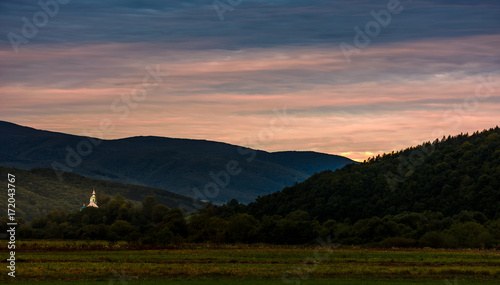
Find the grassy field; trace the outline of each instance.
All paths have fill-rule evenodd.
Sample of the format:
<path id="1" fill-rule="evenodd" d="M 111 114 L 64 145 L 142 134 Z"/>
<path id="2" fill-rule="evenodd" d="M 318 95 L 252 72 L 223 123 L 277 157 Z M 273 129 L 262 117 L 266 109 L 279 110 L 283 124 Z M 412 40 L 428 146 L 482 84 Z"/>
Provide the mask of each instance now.
<path id="1" fill-rule="evenodd" d="M 28 241 L 19 243 L 16 247 L 16 278 L 7 277 L 6 256 L 3 260 L 0 282 L 15 281 L 25 284 L 60 284 L 53 281 L 82 281 L 68 284 L 168 284 L 240 284 L 345 284 L 377 284 L 381 285 L 404 284 L 420 284 L 424 285 L 437 284 L 457 285 L 476 284 L 499 284 L 500 276 L 500 252 L 493 250 L 442 250 L 420 249 L 405 250 L 393 249 L 389 250 L 371 249 L 297 246 L 241 245 L 186 245 L 181 248 L 145 249 L 136 249 L 133 245 L 121 244 L 111 246 L 104 242 Z M 2 242 L 2 246 L 6 249 L 6 243 Z"/>
<path id="2" fill-rule="evenodd" d="M 295 281 L 291 283 L 287 283 L 281 280 L 271 280 L 259 279 L 251 280 L 229 279 L 215 279 L 213 280 L 173 280 L 151 281 L 138 281 L 134 280 L 130 281 L 118 281 L 114 280 L 106 281 L 77 281 L 73 282 L 69 281 L 63 282 L 49 282 L 45 281 L 35 282 L 23 282 L 23 284 L 32 285 L 106 285 L 114 284 L 129 285 L 161 285 L 165 284 L 178 285 L 236 285 L 278 285 L 291 284 L 314 285 L 401 285 L 405 284 L 412 285 L 484 285 L 490 284 L 493 285 L 499 283 L 496 281 L 475 281 L 453 280 L 435 280 L 429 281 L 415 280 L 417 281 L 407 280 L 390 281 L 382 280 L 364 280 L 360 279 L 354 280 L 332 279 L 316 279 L 304 280 L 297 283 Z"/>

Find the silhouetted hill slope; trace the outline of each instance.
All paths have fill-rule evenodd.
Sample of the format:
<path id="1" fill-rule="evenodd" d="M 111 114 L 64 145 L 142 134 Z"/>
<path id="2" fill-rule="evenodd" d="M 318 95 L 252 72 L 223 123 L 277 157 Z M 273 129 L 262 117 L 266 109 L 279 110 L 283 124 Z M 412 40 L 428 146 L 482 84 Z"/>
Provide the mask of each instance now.
<path id="1" fill-rule="evenodd" d="M 60 182 L 52 169 L 43 169 L 23 170 L 14 168 L 0 167 L 0 176 L 5 178 L 6 184 L 8 173 L 15 175 L 15 191 L 16 217 L 23 217 L 28 220 L 46 215 L 53 210 L 58 209 L 62 209 L 70 211 L 77 211 L 83 204 L 87 205 L 93 189 L 95 188 L 97 196 L 97 204 L 99 204 L 106 195 L 112 198 L 119 194 L 127 199 L 137 202 L 141 202 L 148 196 L 155 196 L 158 202 L 165 205 L 170 208 L 179 208 L 184 205 L 194 208 L 192 198 L 169 192 L 162 189 L 158 189 L 142 186 L 124 184 L 87 178 L 76 174 L 69 173 L 65 175 L 64 182 Z M 0 206 L 7 210 L 7 199 L 0 199 Z"/>
<path id="2" fill-rule="evenodd" d="M 131 184 L 144 185 L 168 190 L 179 194 L 220 203 L 235 198 L 244 203 L 252 201 L 259 195 L 265 195 L 306 179 L 314 173 L 329 169 L 337 169 L 354 161 L 344 157 L 312 152 L 279 152 L 273 153 L 245 148 L 224 143 L 201 140 L 179 139 L 156 137 L 136 137 L 114 140 L 98 140 L 90 138 L 40 130 L 0 121 L 0 165 L 25 169 L 42 168 L 56 168 L 93 178 Z M 228 164 L 232 168 L 234 174 L 228 174 Z M 193 188 L 199 189 L 200 196 Z M 63 179 L 67 176 L 59 172 Z"/>
<path id="3" fill-rule="evenodd" d="M 428 210 L 442 212 L 447 217 L 465 210 L 482 212 L 490 219 L 500 217 L 500 129 L 496 127 L 470 136 L 466 134 L 445 138 L 393 153 L 375 157 L 362 164 L 351 164 L 335 171 L 325 171 L 314 175 L 302 183 L 275 193 L 261 197 L 255 202 L 248 205 L 249 213 L 259 218 L 265 215 L 286 215 L 296 210 L 304 210 L 321 221 L 332 219 L 339 221 L 348 219 L 352 222 L 361 219 L 376 216 L 382 217 L 389 214 L 395 215 L 405 211 L 414 212 L 422 212 Z"/>

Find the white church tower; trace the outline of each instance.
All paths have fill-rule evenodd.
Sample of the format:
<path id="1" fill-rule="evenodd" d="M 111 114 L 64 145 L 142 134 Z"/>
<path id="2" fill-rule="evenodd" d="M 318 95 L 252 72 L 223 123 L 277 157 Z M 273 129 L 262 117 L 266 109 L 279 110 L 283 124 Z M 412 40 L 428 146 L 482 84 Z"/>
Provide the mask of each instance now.
<path id="1" fill-rule="evenodd" d="M 96 203 L 95 191 L 94 189 L 91 198 L 90 196 L 90 201 L 88 205 L 86 206 L 89 207 L 93 207 L 98 208 L 97 204 Z"/>

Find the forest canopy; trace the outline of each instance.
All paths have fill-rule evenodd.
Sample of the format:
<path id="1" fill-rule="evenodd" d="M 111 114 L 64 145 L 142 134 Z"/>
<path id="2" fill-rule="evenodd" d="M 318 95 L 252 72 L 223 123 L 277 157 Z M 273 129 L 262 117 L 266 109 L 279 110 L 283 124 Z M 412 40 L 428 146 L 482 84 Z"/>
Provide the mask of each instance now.
<path id="1" fill-rule="evenodd" d="M 132 243 L 161 245 L 186 242 L 300 244 L 315 243 L 319 238 L 346 245 L 370 245 L 386 247 L 500 247 L 500 128 L 496 128 L 480 132 L 447 137 L 403 150 L 374 157 L 360 164 L 351 164 L 337 170 L 317 173 L 305 181 L 272 194 L 261 197 L 247 206 L 234 199 L 221 206 L 209 204 L 196 213 L 188 213 L 183 209 L 167 207 L 152 196 L 147 196 L 139 205 L 118 194 L 113 198 L 101 194 L 98 208 L 85 208 L 80 211 L 55 210 L 43 217 L 34 218 L 30 224 L 18 218 L 20 238 L 48 239 L 80 239 L 117 241 L 124 240 Z"/>

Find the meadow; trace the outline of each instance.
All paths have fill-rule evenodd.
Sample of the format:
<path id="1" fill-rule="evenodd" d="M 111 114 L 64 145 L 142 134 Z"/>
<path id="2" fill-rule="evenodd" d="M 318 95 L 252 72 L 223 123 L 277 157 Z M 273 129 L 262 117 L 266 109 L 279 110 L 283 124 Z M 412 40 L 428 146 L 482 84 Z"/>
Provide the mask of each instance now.
<path id="1" fill-rule="evenodd" d="M 281 246 L 257 244 L 246 245 L 189 244 L 157 248 L 146 248 L 136 245 L 124 243 L 111 244 L 97 241 L 22 241 L 16 247 L 16 278 L 8 277 L 6 266 L 2 266 L 0 282 L 22 282 L 22 284 L 60 284 L 53 281 L 77 281 L 69 284 L 183 284 L 269 284 L 377 284 L 381 285 L 404 284 L 464 284 L 497 284 L 500 279 L 500 252 L 496 250 L 463 249 L 457 250 L 423 249 L 392 249 L 388 250 L 351 247 L 317 246 Z M 1 245 L 7 247 L 4 241 Z"/>

